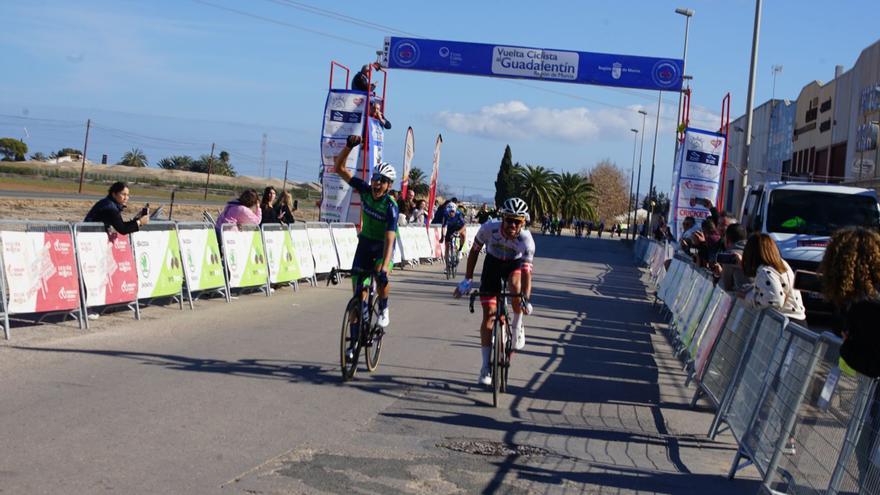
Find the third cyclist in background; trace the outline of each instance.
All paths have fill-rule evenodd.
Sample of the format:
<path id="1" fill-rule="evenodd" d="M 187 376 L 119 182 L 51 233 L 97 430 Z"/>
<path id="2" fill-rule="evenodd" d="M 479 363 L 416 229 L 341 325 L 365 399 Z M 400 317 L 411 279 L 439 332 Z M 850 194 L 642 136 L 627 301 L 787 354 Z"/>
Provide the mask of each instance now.
<path id="1" fill-rule="evenodd" d="M 445 241 L 446 249 L 447 253 L 453 245 L 453 239 L 459 236 L 458 254 L 462 251 L 466 238 L 466 227 L 464 217 L 458 210 L 455 203 L 450 202 L 446 208 L 446 215 L 443 221 L 443 237 Z"/>
<path id="2" fill-rule="evenodd" d="M 460 297 L 469 291 L 481 249 L 485 246 L 486 254 L 481 275 L 480 286 L 483 317 L 480 329 L 481 341 L 482 365 L 478 381 L 484 385 L 492 385 L 489 367 L 493 324 L 496 300 L 494 295 L 501 291 L 501 278 L 507 279 L 509 292 L 522 294 L 512 300 L 514 316 L 511 322 L 515 337 L 514 347 L 518 350 L 523 349 L 525 342 L 523 315 L 532 313 L 532 307 L 529 301 L 531 294 L 531 276 L 535 245 L 530 232 L 524 228 L 528 208 L 525 202 L 518 198 L 511 198 L 505 201 L 499 213 L 502 217 L 501 221 L 491 221 L 482 225 L 475 237 L 467 259 L 465 279 L 458 285 L 454 292 L 454 297 Z"/>

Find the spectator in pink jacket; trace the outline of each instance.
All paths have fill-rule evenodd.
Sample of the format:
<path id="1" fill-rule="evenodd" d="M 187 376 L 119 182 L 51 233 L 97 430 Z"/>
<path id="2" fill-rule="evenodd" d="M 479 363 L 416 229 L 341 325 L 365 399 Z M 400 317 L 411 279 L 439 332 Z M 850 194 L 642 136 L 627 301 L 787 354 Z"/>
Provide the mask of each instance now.
<path id="1" fill-rule="evenodd" d="M 232 224 L 239 226 L 248 224 L 259 225 L 262 218 L 262 213 L 259 204 L 259 194 L 253 189 L 247 189 L 241 193 L 238 199 L 234 200 L 228 202 L 216 222 L 215 228 L 219 238 L 224 224 Z"/>

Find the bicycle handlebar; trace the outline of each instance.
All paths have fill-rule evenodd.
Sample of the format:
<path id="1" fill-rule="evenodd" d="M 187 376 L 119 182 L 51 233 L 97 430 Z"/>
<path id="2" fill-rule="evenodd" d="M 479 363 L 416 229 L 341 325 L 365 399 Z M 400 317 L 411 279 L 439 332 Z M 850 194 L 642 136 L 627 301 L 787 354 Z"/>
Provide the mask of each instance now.
<path id="1" fill-rule="evenodd" d="M 524 302 L 528 302 L 528 299 L 520 293 L 502 292 L 492 292 L 472 291 L 469 295 L 469 308 L 471 313 L 475 313 L 474 307 L 474 303 L 476 298 L 483 295 L 487 296 L 500 297 L 521 297 Z"/>

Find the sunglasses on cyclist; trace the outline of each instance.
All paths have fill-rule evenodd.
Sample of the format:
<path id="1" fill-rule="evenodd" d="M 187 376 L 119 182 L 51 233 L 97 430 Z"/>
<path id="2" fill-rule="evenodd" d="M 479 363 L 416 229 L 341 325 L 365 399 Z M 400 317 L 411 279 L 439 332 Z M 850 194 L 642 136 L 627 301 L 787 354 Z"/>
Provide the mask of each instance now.
<path id="1" fill-rule="evenodd" d="M 506 217 L 503 219 L 505 224 L 508 224 L 514 226 L 519 226 L 523 224 L 525 220 L 521 219 L 512 217 Z"/>
<path id="2" fill-rule="evenodd" d="M 375 182 L 391 184 L 393 181 L 387 179 L 387 178 L 380 176 L 372 176 L 371 181 Z"/>

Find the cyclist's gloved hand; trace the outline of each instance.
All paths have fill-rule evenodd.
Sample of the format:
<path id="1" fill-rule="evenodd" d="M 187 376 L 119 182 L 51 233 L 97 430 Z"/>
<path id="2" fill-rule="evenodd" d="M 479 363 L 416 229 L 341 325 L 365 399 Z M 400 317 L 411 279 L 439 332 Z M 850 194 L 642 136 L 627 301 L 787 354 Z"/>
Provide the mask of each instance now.
<path id="1" fill-rule="evenodd" d="M 524 305 L 523 303 L 522 307 L 524 315 L 528 315 L 532 314 L 533 310 L 533 306 L 532 305 L 528 299 L 523 298 Z"/>
<path id="2" fill-rule="evenodd" d="M 471 287 L 472 281 L 471 279 L 466 278 L 459 283 L 454 294 L 456 297 L 460 297 L 461 295 L 465 294 L 469 291 Z"/>
<path id="3" fill-rule="evenodd" d="M 346 141 L 346 146 L 349 148 L 353 148 L 361 144 L 362 140 L 361 136 L 355 135 L 349 135 Z"/>
<path id="4" fill-rule="evenodd" d="M 377 286 L 382 287 L 388 285 L 388 275 L 387 271 L 381 270 L 376 275 Z"/>

